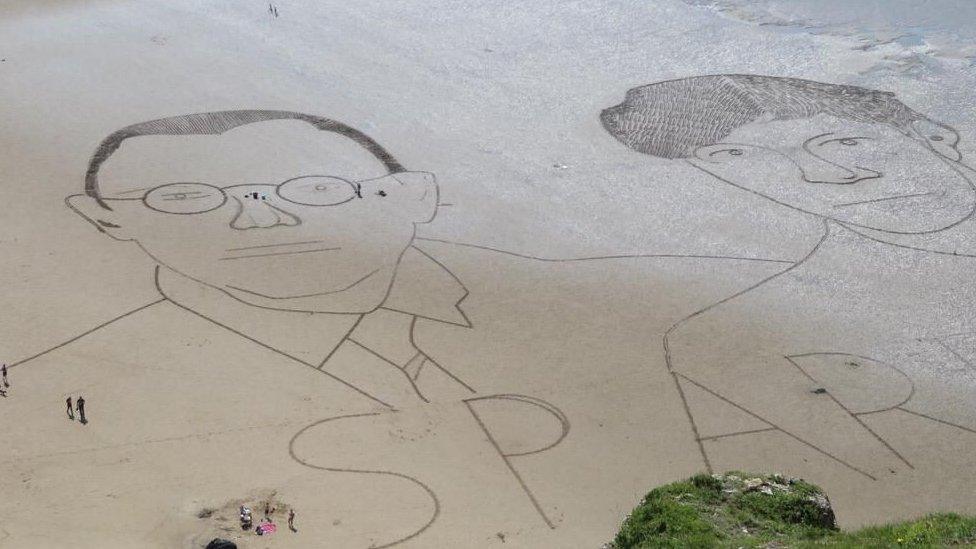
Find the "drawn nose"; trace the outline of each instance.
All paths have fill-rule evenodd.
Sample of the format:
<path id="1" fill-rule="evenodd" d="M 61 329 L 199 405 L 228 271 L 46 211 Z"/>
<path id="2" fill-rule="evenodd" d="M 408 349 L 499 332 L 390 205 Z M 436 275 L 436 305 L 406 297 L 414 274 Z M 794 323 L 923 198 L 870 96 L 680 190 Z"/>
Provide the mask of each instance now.
<path id="1" fill-rule="evenodd" d="M 804 155 L 800 163 L 804 181 L 811 183 L 832 184 L 852 184 L 863 180 L 877 178 L 881 176 L 880 172 L 857 166 L 849 167 L 810 155 Z"/>
<path id="2" fill-rule="evenodd" d="M 231 227 L 240 230 L 259 228 L 270 228 L 281 225 L 286 226 L 296 226 L 301 224 L 301 220 L 292 214 L 265 201 L 261 200 L 241 199 L 237 197 L 232 197 L 240 206 L 237 214 L 231 222 Z"/>

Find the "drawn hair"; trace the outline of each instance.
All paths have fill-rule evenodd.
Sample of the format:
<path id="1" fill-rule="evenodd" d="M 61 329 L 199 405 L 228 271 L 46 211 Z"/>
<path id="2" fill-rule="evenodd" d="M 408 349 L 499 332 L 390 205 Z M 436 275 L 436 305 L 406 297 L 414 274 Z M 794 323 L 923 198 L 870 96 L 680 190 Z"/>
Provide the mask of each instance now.
<path id="1" fill-rule="evenodd" d="M 770 121 L 808 118 L 822 113 L 853 121 L 887 124 L 909 135 L 912 121 L 926 118 L 906 106 L 891 93 L 854 86 L 824 83 L 792 78 L 754 75 L 707 75 L 660 82 L 630 89 L 622 103 L 603 110 L 600 116 L 603 127 L 625 145 L 639 152 L 665 158 L 686 158 L 692 156 L 696 148 L 720 142 L 737 128 L 758 120 Z"/>
<path id="2" fill-rule="evenodd" d="M 306 122 L 320 130 L 333 132 L 351 139 L 368 151 L 391 173 L 403 172 L 405 168 L 387 151 L 369 136 L 343 123 L 330 119 L 298 112 L 269 110 L 231 110 L 174 116 L 137 123 L 113 132 L 100 143 L 89 162 L 85 177 L 85 193 L 96 200 L 103 208 L 112 210 L 101 198 L 98 182 L 98 173 L 101 166 L 121 145 L 124 140 L 134 137 L 156 135 L 217 135 L 238 127 L 257 122 L 276 120 L 298 120 Z"/>

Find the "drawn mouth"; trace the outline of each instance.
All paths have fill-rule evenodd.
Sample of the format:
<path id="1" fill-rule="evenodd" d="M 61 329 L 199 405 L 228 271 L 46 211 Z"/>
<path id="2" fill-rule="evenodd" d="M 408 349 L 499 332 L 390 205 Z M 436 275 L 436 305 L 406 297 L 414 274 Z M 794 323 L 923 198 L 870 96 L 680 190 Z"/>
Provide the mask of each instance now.
<path id="1" fill-rule="evenodd" d="M 904 200 L 929 196 L 939 195 L 945 193 L 931 192 L 926 192 L 924 193 L 919 193 L 872 199 L 839 204 L 832 206 L 835 209 L 858 206 L 862 205 L 882 203 L 893 201 Z"/>
<path id="2" fill-rule="evenodd" d="M 256 253 L 251 253 L 232 255 L 220 258 L 220 261 L 288 255 L 324 252 L 340 250 L 342 247 L 327 247 L 308 249 L 303 249 L 284 251 L 273 251 L 282 247 L 296 246 L 320 243 L 325 242 L 321 240 L 315 241 L 307 241 L 277 244 L 264 245 L 227 249 L 228 252 L 250 250 L 254 250 Z"/>

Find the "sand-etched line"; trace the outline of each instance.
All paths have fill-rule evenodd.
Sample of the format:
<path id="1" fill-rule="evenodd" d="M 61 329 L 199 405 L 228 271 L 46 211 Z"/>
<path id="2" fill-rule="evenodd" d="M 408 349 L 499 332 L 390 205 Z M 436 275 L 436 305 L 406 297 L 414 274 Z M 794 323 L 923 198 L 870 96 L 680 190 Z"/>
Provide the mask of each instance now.
<path id="1" fill-rule="evenodd" d="M 8 365 L 8 370 L 60 348 L 115 322 L 166 300 L 165 297 L 157 300 L 127 312 L 112 319 L 102 323 L 76 336 L 53 347 L 29 357 L 19 360 Z"/>
<path id="2" fill-rule="evenodd" d="M 251 246 L 227 249 L 228 252 L 255 249 L 269 248 L 278 247 L 299 245 L 321 243 L 326 241 L 324 240 L 314 240 L 312 241 L 308 241 L 274 244 Z"/>
<path id="3" fill-rule="evenodd" d="M 27 459 L 33 459 L 92 453 L 108 450 L 127 448 L 135 448 L 149 445 L 196 439 L 205 439 L 210 437 L 237 433 L 281 428 L 290 426 L 303 422 L 297 421 L 289 421 L 270 424 L 234 428 L 182 435 L 137 441 L 72 450 L 17 456 L 0 461 L 0 463 L 5 463 L 21 461 Z"/>
<path id="4" fill-rule="evenodd" d="M 255 258 L 277 256 L 324 252 L 329 251 L 335 251 L 341 249 L 341 247 L 328 247 L 310 250 L 274 252 L 259 254 L 244 255 L 220 258 L 220 261 L 236 260 L 241 259 Z"/>

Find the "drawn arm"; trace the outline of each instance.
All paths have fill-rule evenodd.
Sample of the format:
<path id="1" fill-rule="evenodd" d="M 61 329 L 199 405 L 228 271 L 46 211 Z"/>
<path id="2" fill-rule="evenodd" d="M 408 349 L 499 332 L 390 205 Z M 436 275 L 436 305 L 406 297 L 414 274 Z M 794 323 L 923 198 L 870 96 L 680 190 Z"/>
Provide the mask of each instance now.
<path id="1" fill-rule="evenodd" d="M 559 258 L 555 257 L 543 257 L 474 244 L 457 242 L 435 238 L 417 237 L 416 240 L 429 242 L 433 242 L 473 249 L 477 249 L 504 254 L 509 256 L 551 263 L 565 263 L 612 260 L 617 259 L 662 258 L 685 258 L 752 261 L 762 263 L 781 264 L 785 266 L 791 265 L 795 262 L 789 259 L 777 258 L 753 257 L 706 254 L 671 253 L 621 254 L 598 256 L 570 257 Z"/>

